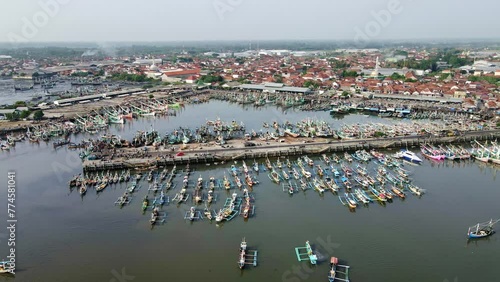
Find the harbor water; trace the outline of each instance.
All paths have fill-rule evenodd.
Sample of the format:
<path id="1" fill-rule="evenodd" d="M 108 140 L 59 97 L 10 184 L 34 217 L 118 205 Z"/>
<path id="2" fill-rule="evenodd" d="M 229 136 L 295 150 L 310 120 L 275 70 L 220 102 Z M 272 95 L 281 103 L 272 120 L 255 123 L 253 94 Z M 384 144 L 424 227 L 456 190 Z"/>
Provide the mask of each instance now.
<path id="1" fill-rule="evenodd" d="M 421 166 L 406 165 L 415 184 L 427 191 L 421 198 L 409 194 L 405 200 L 396 199 L 385 205 L 374 203 L 351 212 L 329 191 L 322 196 L 311 189 L 291 196 L 269 180 L 266 171 L 256 176 L 260 183 L 254 187 L 255 215 L 247 220 L 240 216 L 220 225 L 204 220 L 191 222 L 183 219 L 191 204 L 191 200 L 184 204 L 171 203 L 162 209 L 166 214 L 165 223 L 151 228 L 149 224 L 150 212 L 142 213 L 141 205 L 149 184 L 143 178 L 129 205 L 121 209 L 113 204 L 128 186 L 124 183 L 109 186 L 98 194 L 92 189 L 83 197 L 68 188 L 68 181 L 82 170 L 78 152 L 64 147 L 55 150 L 50 143 L 31 144 L 25 140 L 10 151 L 0 153 L 0 183 L 7 183 L 7 171 L 16 172 L 17 192 L 16 277 L 0 276 L 0 281 L 70 281 L 74 282 L 99 281 L 327 281 L 330 256 L 338 257 L 341 264 L 350 265 L 349 278 L 353 281 L 384 282 L 498 281 L 497 263 L 500 259 L 500 240 L 497 233 L 486 239 L 468 242 L 465 235 L 469 226 L 499 217 L 500 181 L 497 177 L 499 167 L 472 161 L 432 163 L 426 160 Z M 130 140 L 137 130 L 148 130 L 152 127 L 162 135 L 181 126 L 194 128 L 218 117 L 224 121 L 243 121 L 247 130 L 260 131 L 263 122 L 295 122 L 308 118 L 328 121 L 334 126 L 357 123 L 394 123 L 402 121 L 359 115 L 349 115 L 335 120 L 326 112 L 303 112 L 290 109 L 285 112 L 270 106 L 259 109 L 221 102 L 211 102 L 206 104 L 185 106 L 176 116 L 157 118 L 144 118 L 110 128 L 110 132 Z M 200 175 L 206 180 L 210 177 L 223 178 L 232 163 L 193 166 L 190 179 L 193 183 Z M 258 265 L 240 270 L 237 265 L 238 247 L 244 236 L 249 248 L 258 250 Z M 308 239 L 321 258 L 317 265 L 297 261 L 294 248 L 304 246 Z M 228 192 L 216 189 L 217 200 L 210 208 L 219 210 L 233 191 L 243 195 L 237 188 Z M 0 189 L 0 220 L 7 222 L 7 190 Z M 8 254 L 7 230 L 0 229 L 0 260 Z M 175 180 L 177 187 L 166 193 L 171 199 L 180 189 L 183 174 L 179 173 Z M 77 142 L 92 136 L 72 136 L 72 141 Z M 372 162 L 368 165 L 371 175 L 376 165 Z M 319 156 L 309 156 L 320 164 Z"/>

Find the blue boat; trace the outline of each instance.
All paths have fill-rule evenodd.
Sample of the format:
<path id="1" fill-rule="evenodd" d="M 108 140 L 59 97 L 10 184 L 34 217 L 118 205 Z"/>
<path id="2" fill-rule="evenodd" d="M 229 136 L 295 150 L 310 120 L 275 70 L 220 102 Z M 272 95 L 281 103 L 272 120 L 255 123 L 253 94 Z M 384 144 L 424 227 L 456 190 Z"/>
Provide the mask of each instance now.
<path id="1" fill-rule="evenodd" d="M 475 239 L 487 237 L 492 235 L 496 232 L 493 229 L 494 224 L 495 224 L 500 221 L 500 218 L 499 220 L 495 220 L 495 221 L 491 220 L 488 222 L 483 223 L 479 223 L 473 226 L 469 227 L 467 234 L 468 238 L 471 239 Z"/>

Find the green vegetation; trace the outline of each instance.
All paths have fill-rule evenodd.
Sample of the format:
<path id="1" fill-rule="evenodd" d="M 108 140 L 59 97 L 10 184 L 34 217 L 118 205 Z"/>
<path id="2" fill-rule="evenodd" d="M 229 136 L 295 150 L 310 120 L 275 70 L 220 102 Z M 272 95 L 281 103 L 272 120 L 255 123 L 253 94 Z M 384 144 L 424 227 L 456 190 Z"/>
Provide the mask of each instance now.
<path id="1" fill-rule="evenodd" d="M 89 73 L 87 72 L 75 72 L 70 75 L 73 77 L 85 77 L 89 76 Z"/>
<path id="2" fill-rule="evenodd" d="M 397 55 L 402 56 L 408 56 L 408 52 L 403 50 L 397 50 L 394 52 L 394 56 L 399 56 Z"/>
<path id="3" fill-rule="evenodd" d="M 113 80 L 125 81 L 134 82 L 141 82 L 150 81 L 154 80 L 152 78 L 148 78 L 144 75 L 131 74 L 125 73 L 116 73 L 111 76 L 112 81 Z"/>
<path id="4" fill-rule="evenodd" d="M 210 84 L 215 82 L 219 82 L 219 83 L 224 81 L 224 79 L 220 76 L 206 75 L 199 77 L 198 83 L 210 83 Z"/>
<path id="5" fill-rule="evenodd" d="M 142 89 L 148 89 L 153 87 L 153 84 L 147 84 L 143 86 L 142 85 Z"/>
<path id="6" fill-rule="evenodd" d="M 33 119 L 37 121 L 41 120 L 43 118 L 44 114 L 42 110 L 38 110 L 36 111 L 35 111 L 33 115 Z"/>
<path id="7" fill-rule="evenodd" d="M 148 97 L 150 98 L 148 99 L 153 99 L 154 97 L 153 93 L 152 95 L 151 93 Z"/>
<path id="8" fill-rule="evenodd" d="M 344 77 L 357 77 L 358 75 L 356 71 L 351 71 L 343 70 L 342 75 Z"/>
<path id="9" fill-rule="evenodd" d="M 332 68 L 335 69 L 345 69 L 351 67 L 351 65 L 345 61 L 336 60 L 332 60 L 330 63 Z"/>
<path id="10" fill-rule="evenodd" d="M 396 62 L 388 65 L 387 67 L 394 67 L 401 68 L 406 67 L 412 69 L 420 69 L 425 70 L 429 69 L 433 72 L 436 72 L 438 67 L 437 63 L 441 61 L 450 64 L 453 68 L 457 68 L 465 65 L 473 63 L 473 59 L 467 58 L 460 58 L 461 51 L 457 49 L 444 49 L 424 60 L 417 60 L 413 58 L 407 60 L 401 61 Z"/>
<path id="11" fill-rule="evenodd" d="M 27 105 L 25 101 L 16 101 L 13 106 L 14 108 L 21 107 L 26 107 Z"/>
<path id="12" fill-rule="evenodd" d="M 374 134 L 374 137 L 377 138 L 383 137 L 387 135 L 385 133 L 380 131 L 376 131 Z"/>
<path id="13" fill-rule="evenodd" d="M 394 80 L 404 80 L 405 78 L 405 76 L 403 75 L 401 75 L 397 73 L 393 73 L 390 77 Z"/>
<path id="14" fill-rule="evenodd" d="M 18 120 L 27 118 L 31 113 L 29 110 L 25 110 L 21 112 L 17 111 L 13 112 L 14 113 L 9 113 L 5 115 L 7 120 L 12 121 L 18 121 Z"/>
<path id="15" fill-rule="evenodd" d="M 478 82 L 482 81 L 487 82 L 493 84 L 499 84 L 500 82 L 500 77 L 484 76 L 470 76 L 468 79 L 473 82 Z"/>
<path id="16" fill-rule="evenodd" d="M 439 80 L 442 81 L 443 81 L 448 78 L 451 74 L 442 73 L 439 77 Z"/>
<path id="17" fill-rule="evenodd" d="M 316 89 L 320 87 L 320 83 L 316 81 L 311 80 L 307 80 L 303 85 L 305 87 L 313 89 Z"/>

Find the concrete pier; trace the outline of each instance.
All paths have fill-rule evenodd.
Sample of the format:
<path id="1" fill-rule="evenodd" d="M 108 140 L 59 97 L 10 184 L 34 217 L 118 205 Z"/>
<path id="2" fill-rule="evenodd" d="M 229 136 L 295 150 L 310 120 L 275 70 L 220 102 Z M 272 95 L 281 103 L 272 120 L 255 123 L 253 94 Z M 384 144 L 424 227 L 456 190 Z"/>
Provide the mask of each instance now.
<path id="1" fill-rule="evenodd" d="M 480 141 L 493 140 L 500 138 L 500 128 L 499 130 L 483 131 L 475 131 L 467 132 L 460 136 L 444 137 L 408 136 L 389 138 L 381 138 L 346 140 L 323 139 L 318 142 L 304 143 L 297 142 L 281 143 L 269 143 L 265 145 L 253 147 L 219 148 L 185 150 L 183 156 L 167 157 L 172 154 L 172 151 L 161 150 L 157 151 L 153 150 L 148 151 L 149 158 L 129 158 L 127 159 L 119 158 L 108 161 L 96 160 L 83 162 L 83 171 L 93 171 L 123 169 L 146 169 L 153 167 L 170 166 L 176 164 L 185 164 L 214 163 L 242 159 L 256 159 L 270 157 L 275 157 L 305 155 L 351 151 L 363 149 L 368 150 L 374 149 L 381 150 L 400 148 L 409 148 L 418 147 L 423 144 L 452 144 L 469 143 L 474 140 Z M 124 149 L 116 149 L 119 151 Z"/>

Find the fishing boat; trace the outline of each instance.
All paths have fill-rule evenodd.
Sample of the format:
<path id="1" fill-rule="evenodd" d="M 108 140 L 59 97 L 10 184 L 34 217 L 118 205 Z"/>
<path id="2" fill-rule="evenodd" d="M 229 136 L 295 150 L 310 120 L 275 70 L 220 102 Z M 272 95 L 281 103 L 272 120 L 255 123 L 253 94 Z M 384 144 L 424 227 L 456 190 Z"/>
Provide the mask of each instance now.
<path id="1" fill-rule="evenodd" d="M 207 219 L 211 221 L 213 218 L 212 212 L 206 207 L 205 207 L 204 211 L 204 215 Z"/>
<path id="2" fill-rule="evenodd" d="M 241 243 L 240 242 L 239 256 L 238 265 L 240 269 L 243 269 L 245 265 L 245 258 L 246 254 L 247 244 L 245 240 L 245 238 L 244 237 Z"/>
<path id="3" fill-rule="evenodd" d="M 394 155 L 394 157 L 399 158 L 400 158 L 409 162 L 414 163 L 420 164 L 422 161 L 414 152 L 407 150 L 402 150 Z"/>
<path id="4" fill-rule="evenodd" d="M 160 215 L 159 216 L 159 211 L 158 207 L 155 207 L 152 212 L 150 221 L 150 225 L 152 226 L 156 224 L 159 219 Z"/>
<path id="5" fill-rule="evenodd" d="M 493 226 L 500 221 L 500 219 L 498 220 L 492 220 L 492 218 L 489 222 L 479 223 L 473 226 L 469 227 L 467 234 L 468 238 L 470 239 L 474 239 L 487 237 L 495 233 L 494 229 L 493 231 Z"/>
<path id="6" fill-rule="evenodd" d="M 9 263 L 8 261 L 0 261 L 0 274 L 12 273 L 13 270 L 12 270 L 6 266 L 10 264 Z"/>
<path id="7" fill-rule="evenodd" d="M 259 171 L 259 167 L 258 162 L 254 160 L 253 167 L 254 171 L 257 172 Z"/>
<path id="8" fill-rule="evenodd" d="M 310 158 L 308 156 L 304 156 L 303 158 L 304 160 L 309 166 L 313 167 L 314 165 L 314 161 Z"/>
<path id="9" fill-rule="evenodd" d="M 269 175 L 269 178 L 276 183 L 280 184 L 280 178 L 278 173 L 274 170 L 272 170 Z"/>
<path id="10" fill-rule="evenodd" d="M 195 219 L 196 215 L 196 209 L 195 207 L 191 207 L 189 213 L 189 220 L 192 221 Z"/>
<path id="11" fill-rule="evenodd" d="M 349 177 L 352 176 L 352 169 L 343 163 L 342 162 L 341 167 L 342 171 L 344 172 L 345 176 Z"/>
<path id="12" fill-rule="evenodd" d="M 331 165 L 331 169 L 334 177 L 336 178 L 340 177 L 340 173 L 336 167 L 332 166 Z"/>
<path id="13" fill-rule="evenodd" d="M 345 193 L 345 196 L 347 203 L 349 207 L 349 208 L 354 209 L 357 207 L 357 202 L 350 197 L 348 193 Z"/>
<path id="14" fill-rule="evenodd" d="M 266 158 L 265 164 L 266 162 L 266 166 L 268 169 L 272 169 L 272 165 L 269 159 L 270 158 Z"/>
<path id="15" fill-rule="evenodd" d="M 339 260 L 335 257 L 331 257 L 330 264 L 330 270 L 328 274 L 328 276 L 329 282 L 334 282 L 336 277 L 336 272 L 338 261 Z"/>
<path id="16" fill-rule="evenodd" d="M 324 162 L 328 165 L 329 165 L 331 161 L 329 157 L 325 154 L 322 154 L 322 158 Z"/>
<path id="17" fill-rule="evenodd" d="M 231 188 L 231 184 L 227 177 L 225 176 L 227 175 L 224 175 L 223 184 L 225 189 L 228 190 Z"/>
<path id="18" fill-rule="evenodd" d="M 407 187 L 410 191 L 412 193 L 417 196 L 420 196 L 424 194 L 424 190 L 412 184 L 408 184 Z"/>
<path id="19" fill-rule="evenodd" d="M 421 148 L 421 152 L 424 156 L 433 160 L 438 160 L 436 161 L 444 160 L 445 158 L 445 154 L 439 150 L 423 145 Z"/>
<path id="20" fill-rule="evenodd" d="M 80 195 L 83 195 L 81 196 L 85 195 L 85 194 L 87 190 L 87 185 L 83 183 L 82 184 L 80 187 L 79 191 Z"/>
<path id="21" fill-rule="evenodd" d="M 142 210 L 144 211 L 148 208 L 149 204 L 149 200 L 147 196 L 145 196 L 143 200 L 142 206 Z"/>
<path id="22" fill-rule="evenodd" d="M 406 197 L 406 196 L 403 191 L 402 191 L 398 188 L 394 186 L 393 185 L 391 189 L 394 194 L 403 199 Z"/>
<path id="23" fill-rule="evenodd" d="M 349 162 L 352 162 L 353 160 L 352 156 L 346 152 L 345 151 L 344 156 L 345 160 Z"/>

